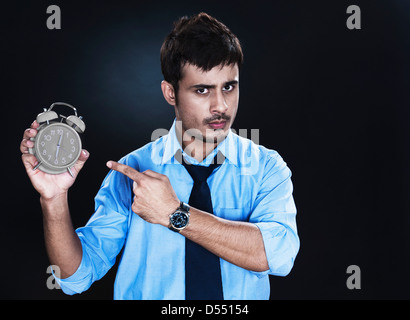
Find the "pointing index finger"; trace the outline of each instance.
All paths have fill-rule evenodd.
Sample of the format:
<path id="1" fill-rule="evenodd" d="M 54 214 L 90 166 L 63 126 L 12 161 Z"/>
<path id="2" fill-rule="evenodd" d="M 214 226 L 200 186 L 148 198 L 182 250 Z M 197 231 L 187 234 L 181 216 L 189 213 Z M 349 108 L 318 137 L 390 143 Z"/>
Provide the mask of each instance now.
<path id="1" fill-rule="evenodd" d="M 108 161 L 106 165 L 107 165 L 107 167 L 111 169 L 119 172 L 125 175 L 134 181 L 138 182 L 138 180 L 144 175 L 136 170 L 137 169 L 132 168 L 129 166 L 113 161 Z"/>

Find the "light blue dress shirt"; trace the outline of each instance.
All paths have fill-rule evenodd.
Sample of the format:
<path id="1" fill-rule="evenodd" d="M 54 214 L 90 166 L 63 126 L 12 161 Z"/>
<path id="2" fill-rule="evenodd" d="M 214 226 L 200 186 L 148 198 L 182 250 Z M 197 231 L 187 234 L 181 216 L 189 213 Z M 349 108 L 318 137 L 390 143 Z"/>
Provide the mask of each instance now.
<path id="1" fill-rule="evenodd" d="M 257 225 L 262 234 L 269 270 L 258 272 L 246 270 L 220 258 L 224 299 L 269 299 L 270 287 L 268 275 L 286 276 L 290 272 L 299 249 L 299 241 L 296 224 L 296 209 L 292 195 L 291 171 L 278 153 L 237 135 L 230 131 L 225 140 L 200 163 L 184 154 L 194 164 L 209 165 L 219 150 L 225 157 L 225 161 L 213 175 L 208 179 L 215 215 L 222 218 L 237 221 L 246 221 Z M 62 289 L 67 294 L 80 293 L 88 289 L 93 282 L 102 278 L 113 265 L 122 248 L 124 248 L 117 272 L 114 288 L 114 299 L 185 299 L 185 237 L 163 226 L 146 222 L 130 209 L 133 199 L 131 179 L 115 171 L 110 171 L 95 198 L 95 212 L 86 225 L 76 230 L 82 244 L 83 252 L 82 261 L 76 272 L 68 278 L 62 279 L 56 278 Z M 167 175 L 179 199 L 187 203 L 194 182 L 186 170 L 175 158 L 176 152 L 182 149 L 176 136 L 175 120 L 169 133 L 122 158 L 120 162 L 132 167 L 142 172 L 148 169 Z"/>

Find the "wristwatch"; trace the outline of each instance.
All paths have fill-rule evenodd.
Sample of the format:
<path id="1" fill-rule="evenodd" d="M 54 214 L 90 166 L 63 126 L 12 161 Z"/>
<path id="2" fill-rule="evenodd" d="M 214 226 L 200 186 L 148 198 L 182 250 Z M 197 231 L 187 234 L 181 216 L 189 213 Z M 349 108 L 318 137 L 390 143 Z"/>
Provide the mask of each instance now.
<path id="1" fill-rule="evenodd" d="M 181 201 L 180 205 L 174 213 L 170 214 L 169 219 L 170 220 L 169 229 L 176 232 L 179 232 L 188 226 L 189 222 L 190 212 L 189 213 L 190 208 L 191 207 L 187 204 Z"/>

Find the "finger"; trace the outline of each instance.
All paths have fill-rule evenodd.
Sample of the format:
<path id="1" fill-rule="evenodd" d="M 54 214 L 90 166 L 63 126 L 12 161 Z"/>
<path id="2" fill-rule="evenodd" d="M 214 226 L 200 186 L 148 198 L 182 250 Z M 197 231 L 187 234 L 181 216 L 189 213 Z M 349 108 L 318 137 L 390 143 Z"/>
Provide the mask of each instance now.
<path id="1" fill-rule="evenodd" d="M 145 170 L 147 171 L 141 172 L 145 175 L 147 175 L 153 178 L 160 179 L 161 179 L 163 175 L 154 171 L 150 170 Z"/>
<path id="2" fill-rule="evenodd" d="M 29 137 L 35 136 L 37 133 L 37 129 L 39 126 L 39 124 L 35 119 L 30 126 L 31 127 L 25 130 L 25 134 L 29 132 L 31 133 Z M 32 129 L 34 130 L 29 130 Z M 24 138 L 26 138 L 25 136 Z"/>
<path id="3" fill-rule="evenodd" d="M 80 162 L 84 162 L 83 163 L 88 159 L 90 154 L 89 153 L 86 149 L 82 149 L 82 151 L 78 160 L 76 161 Z"/>
<path id="4" fill-rule="evenodd" d="M 24 166 L 27 171 L 30 169 L 32 170 L 38 163 L 38 161 L 34 155 L 30 154 L 23 154 L 22 157 L 22 161 Z"/>
<path id="5" fill-rule="evenodd" d="M 37 134 L 37 130 L 34 128 L 29 128 L 25 130 L 23 135 L 23 139 L 27 139 L 34 138 Z"/>
<path id="6" fill-rule="evenodd" d="M 24 132 L 22 141 L 20 145 L 20 151 L 23 153 L 28 153 L 28 149 L 33 147 L 35 145 L 34 144 L 30 139 L 30 138 L 34 138 L 37 134 L 37 129 L 39 126 L 38 122 L 35 120 L 30 126 L 30 128 L 26 129 Z"/>
<path id="7" fill-rule="evenodd" d="M 135 194 L 136 191 L 138 186 L 136 182 L 134 180 L 133 183 L 133 193 Z"/>
<path id="8" fill-rule="evenodd" d="M 39 123 L 35 120 L 34 120 L 31 125 L 30 128 L 37 129 L 39 127 Z"/>
<path id="9" fill-rule="evenodd" d="M 111 169 L 119 172 L 122 173 L 134 181 L 138 182 L 144 175 L 136 170 L 135 169 L 123 164 L 113 161 L 108 161 L 106 165 L 107 165 L 107 167 Z"/>
<path id="10" fill-rule="evenodd" d="M 73 168 L 77 173 L 81 170 L 85 163 L 88 159 L 90 154 L 89 153 L 87 150 L 83 149 L 82 150 L 80 156 L 77 161 Z"/>
<path id="11" fill-rule="evenodd" d="M 33 148 L 34 146 L 34 142 L 28 139 L 23 139 L 20 145 L 20 151 L 24 154 L 29 152 L 28 150 L 29 148 Z"/>

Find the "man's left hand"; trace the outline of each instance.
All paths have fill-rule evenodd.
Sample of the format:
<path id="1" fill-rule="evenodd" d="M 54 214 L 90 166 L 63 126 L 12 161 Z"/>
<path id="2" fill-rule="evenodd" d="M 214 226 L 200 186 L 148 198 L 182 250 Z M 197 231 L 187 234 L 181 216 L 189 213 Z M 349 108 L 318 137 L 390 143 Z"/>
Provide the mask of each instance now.
<path id="1" fill-rule="evenodd" d="M 162 225 L 168 227 L 169 223 L 169 215 L 175 211 L 179 206 L 180 202 L 167 176 L 150 170 L 140 172 L 135 169 L 123 164 L 118 163 L 114 161 L 107 161 L 107 167 L 111 169 L 119 172 L 125 175 L 134 181 L 133 186 L 134 199 L 132 206 L 132 211 L 139 215 L 143 219 L 148 222 Z"/>

